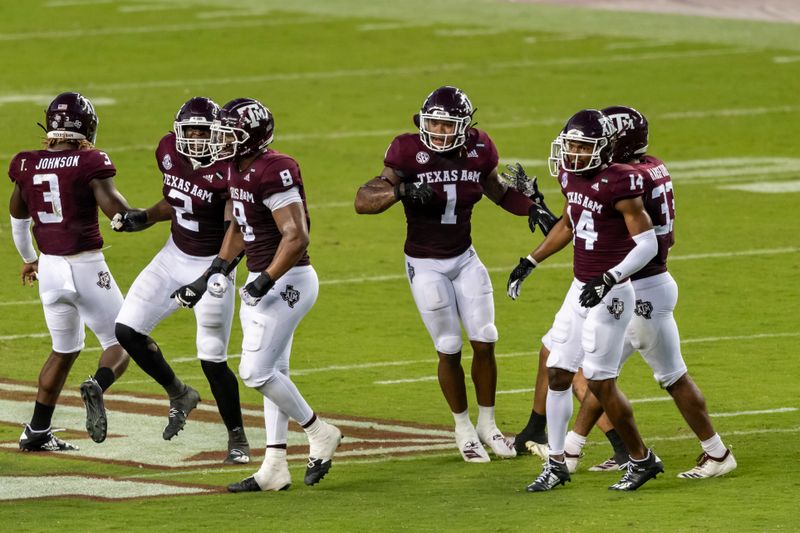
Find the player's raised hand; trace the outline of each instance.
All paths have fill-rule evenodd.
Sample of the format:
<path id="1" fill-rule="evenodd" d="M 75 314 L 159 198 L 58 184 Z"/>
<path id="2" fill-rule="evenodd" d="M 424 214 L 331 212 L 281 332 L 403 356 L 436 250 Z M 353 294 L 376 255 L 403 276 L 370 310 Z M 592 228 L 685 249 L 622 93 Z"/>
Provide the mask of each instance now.
<path id="1" fill-rule="evenodd" d="M 531 199 L 536 203 L 543 204 L 544 200 L 543 194 L 539 190 L 536 176 L 529 177 L 521 164 L 518 162 L 513 165 L 506 165 L 508 172 L 503 172 L 499 174 L 500 181 Z"/>
<path id="2" fill-rule="evenodd" d="M 532 233 L 534 233 L 537 226 L 541 229 L 542 233 L 547 236 L 553 227 L 558 221 L 560 218 L 555 215 L 543 202 L 532 204 L 529 210 L 528 224 Z"/>

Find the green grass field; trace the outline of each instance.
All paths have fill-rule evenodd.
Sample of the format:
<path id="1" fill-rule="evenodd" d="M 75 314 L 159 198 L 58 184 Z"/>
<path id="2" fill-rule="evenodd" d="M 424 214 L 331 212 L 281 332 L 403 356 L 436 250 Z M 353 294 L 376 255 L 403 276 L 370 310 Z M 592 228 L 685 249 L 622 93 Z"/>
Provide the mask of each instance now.
<path id="1" fill-rule="evenodd" d="M 82 451 L 66 456 L 20 454 L 15 450 L 21 424 L 30 418 L 38 371 L 51 346 L 36 291 L 18 285 L 20 260 L 12 244 L 7 216 L 0 220 L 0 267 L 6 278 L 0 296 L 0 531 L 271 530 L 286 531 L 465 530 L 488 531 L 575 530 L 795 530 L 798 481 L 800 298 L 800 224 L 792 206 L 799 201 L 800 33 L 797 25 L 640 14 L 488 1 L 206 1 L 33 0 L 4 5 L 0 22 L 0 114 L 0 164 L 6 165 L 15 152 L 39 146 L 44 107 L 56 93 L 77 89 L 93 99 L 101 120 L 97 144 L 116 162 L 118 187 L 131 203 L 145 208 L 160 199 L 161 184 L 153 153 L 179 106 L 192 95 L 207 95 L 222 103 L 239 96 L 257 97 L 275 113 L 276 147 L 301 163 L 312 219 L 310 254 L 322 284 L 318 301 L 295 335 L 292 364 L 295 381 L 316 410 L 340 422 L 350 441 L 325 481 L 312 489 L 302 485 L 304 438 L 292 432 L 292 489 L 282 493 L 230 495 L 219 490 L 258 467 L 221 467 L 226 435 L 194 351 L 194 319 L 185 311 L 176 313 L 153 332 L 179 376 L 207 399 L 178 438 L 168 443 L 159 437 L 168 406 L 161 389 L 134 365 L 108 393 L 111 438 L 99 446 L 86 437 L 77 385 L 95 370 L 99 349 L 92 334 L 70 377 L 53 421 Z M 476 119 L 496 142 L 503 163 L 519 160 L 539 176 L 550 204 L 560 204 L 557 184 L 549 179 L 544 161 L 563 122 L 577 109 L 622 104 L 638 107 L 651 121 L 651 153 L 665 159 L 675 181 L 677 220 L 670 267 L 682 293 L 676 313 L 689 369 L 706 396 L 717 429 L 734 450 L 740 467 L 726 478 L 695 482 L 676 479 L 702 449 L 640 358 L 628 363 L 619 382 L 635 407 L 640 430 L 665 463 L 667 473 L 632 495 L 605 490 L 618 476 L 585 472 L 585 467 L 606 458 L 610 450 L 599 431 L 591 437 L 582 468 L 567 487 L 535 496 L 523 490 L 541 469 L 532 456 L 474 466 L 461 461 L 448 433 L 453 421 L 435 380 L 436 357 L 403 278 L 402 245 L 405 229 L 399 207 L 379 216 L 356 216 L 351 204 L 357 187 L 381 171 L 384 151 L 395 134 L 413 129 L 411 117 L 431 90 L 445 83 L 462 87 L 478 109 Z M 529 415 L 539 338 L 547 330 L 571 280 L 571 251 L 552 258 L 526 282 L 521 300 L 512 303 L 503 292 L 509 271 L 543 237 L 530 235 L 525 222 L 483 200 L 473 215 L 473 241 L 494 283 L 499 344 L 498 426 L 510 435 L 522 428 Z M 113 234 L 101 216 L 108 264 L 124 291 L 166 240 L 167 225 L 136 234 Z M 119 499 L 114 479 L 204 492 Z M 242 387 L 248 435 L 257 449 L 264 444 L 260 394 Z M 54 476 L 34 483 L 48 499 L 16 499 L 27 490 L 14 476 Z M 83 476 L 83 496 L 63 496 L 67 476 Z M 235 369 L 242 334 L 236 318 L 229 352 Z"/>

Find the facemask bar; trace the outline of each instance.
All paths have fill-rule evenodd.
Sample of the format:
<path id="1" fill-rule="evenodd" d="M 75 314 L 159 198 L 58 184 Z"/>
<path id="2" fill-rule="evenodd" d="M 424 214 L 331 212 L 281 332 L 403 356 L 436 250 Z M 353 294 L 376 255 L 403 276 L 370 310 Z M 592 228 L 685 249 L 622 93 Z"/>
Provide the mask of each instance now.
<path id="1" fill-rule="evenodd" d="M 419 120 L 420 137 L 424 145 L 431 150 L 437 152 L 445 152 L 458 147 L 464 144 L 466 140 L 466 132 L 471 121 L 470 117 L 459 118 L 451 116 L 441 111 L 436 111 L 432 113 L 420 113 Z M 427 128 L 430 120 L 452 123 L 454 127 L 452 133 L 436 133 Z M 442 146 L 438 146 L 432 142 L 432 138 L 444 139 Z"/>
<path id="2" fill-rule="evenodd" d="M 211 156 L 210 143 L 210 129 L 211 123 L 205 119 L 199 118 L 174 122 L 173 129 L 176 136 L 176 150 L 181 154 L 187 157 L 195 159 L 203 159 Z M 186 136 L 184 128 L 209 128 L 209 137 L 203 138 L 195 138 Z"/>
<path id="3" fill-rule="evenodd" d="M 209 146 L 211 157 L 213 161 L 224 160 L 232 158 L 236 155 L 238 145 L 246 142 L 249 137 L 248 133 L 242 129 L 229 126 L 223 126 L 218 120 L 212 123 L 210 128 L 211 134 L 209 141 Z"/>
<path id="4" fill-rule="evenodd" d="M 606 147 L 608 140 L 604 138 L 589 138 L 579 135 L 561 133 L 551 144 L 551 154 L 548 160 L 549 171 L 552 176 L 558 176 L 561 170 L 576 173 L 580 173 L 597 168 L 602 165 L 602 161 L 600 153 Z M 591 145 L 592 149 L 591 153 L 573 152 L 568 151 L 567 146 L 568 141 L 576 142 Z M 589 163 L 583 166 L 579 166 L 581 160 L 590 157 Z"/>

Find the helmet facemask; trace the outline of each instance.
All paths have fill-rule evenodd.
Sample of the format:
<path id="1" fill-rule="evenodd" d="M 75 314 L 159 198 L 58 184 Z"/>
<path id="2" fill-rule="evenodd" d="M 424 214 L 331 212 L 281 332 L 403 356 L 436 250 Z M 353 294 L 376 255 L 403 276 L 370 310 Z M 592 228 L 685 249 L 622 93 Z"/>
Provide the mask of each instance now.
<path id="1" fill-rule="evenodd" d="M 197 160 L 203 160 L 211 157 L 210 139 L 211 133 L 211 122 L 203 117 L 190 117 L 189 119 L 174 122 L 173 128 L 176 138 L 176 150 L 181 154 L 189 158 Z M 208 133 L 201 136 L 196 136 L 189 133 L 190 129 L 200 130 Z"/>
<path id="2" fill-rule="evenodd" d="M 444 111 L 434 110 L 426 113 L 422 111 L 419 116 L 420 139 L 426 147 L 435 152 L 446 152 L 464 145 L 466 141 L 466 134 L 471 122 L 471 116 L 463 117 L 453 116 Z"/>
<path id="3" fill-rule="evenodd" d="M 238 152 L 238 146 L 246 142 L 249 138 L 249 134 L 243 129 L 232 126 L 223 125 L 221 121 L 215 121 L 211 124 L 210 131 L 209 147 L 212 161 L 225 160 L 235 158 Z"/>
<path id="4" fill-rule="evenodd" d="M 604 163 L 602 154 L 609 142 L 607 138 L 602 138 L 585 137 L 579 130 L 571 130 L 565 133 L 561 133 L 551 144 L 551 152 L 548 162 L 550 174 L 556 178 L 562 170 L 573 173 L 581 173 L 598 168 Z"/>

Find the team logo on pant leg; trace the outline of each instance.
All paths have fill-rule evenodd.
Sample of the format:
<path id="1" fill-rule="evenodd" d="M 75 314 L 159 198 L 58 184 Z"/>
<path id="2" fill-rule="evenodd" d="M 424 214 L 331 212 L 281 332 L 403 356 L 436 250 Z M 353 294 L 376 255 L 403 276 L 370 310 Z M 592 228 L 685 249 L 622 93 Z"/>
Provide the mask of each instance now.
<path id="1" fill-rule="evenodd" d="M 415 276 L 415 270 L 413 266 L 412 266 L 410 262 L 407 263 L 407 264 L 409 280 L 413 285 L 413 280 Z"/>
<path id="2" fill-rule="evenodd" d="M 636 300 L 636 306 L 634 311 L 636 315 L 641 316 L 646 319 L 651 319 L 651 314 L 653 310 L 653 306 L 651 302 L 648 301 Z"/>
<path id="3" fill-rule="evenodd" d="M 98 273 L 98 280 L 96 285 L 107 290 L 110 290 L 111 286 L 111 277 L 109 271 L 102 271 Z"/>
<path id="4" fill-rule="evenodd" d="M 624 302 L 617 298 L 613 298 L 610 305 L 606 306 L 609 313 L 613 315 L 616 320 L 619 320 L 621 316 L 624 311 Z"/>
<path id="5" fill-rule="evenodd" d="M 295 304 L 299 301 L 300 297 L 300 293 L 298 290 L 294 289 L 292 285 L 287 285 L 285 291 L 280 293 L 283 300 L 286 301 L 290 308 L 293 308 Z"/>

